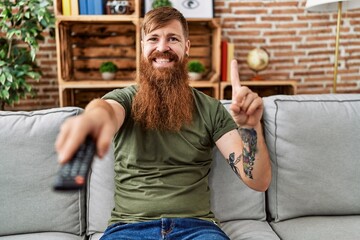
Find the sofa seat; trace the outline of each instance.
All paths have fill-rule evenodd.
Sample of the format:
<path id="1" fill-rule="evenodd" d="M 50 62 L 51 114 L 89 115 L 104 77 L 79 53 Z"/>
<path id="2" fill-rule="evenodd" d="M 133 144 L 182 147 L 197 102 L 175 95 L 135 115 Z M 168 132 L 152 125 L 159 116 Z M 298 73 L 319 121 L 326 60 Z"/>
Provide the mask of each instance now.
<path id="1" fill-rule="evenodd" d="M 284 221 L 276 223 L 270 223 L 275 232 L 279 235 L 281 239 L 302 240 L 313 240 L 317 239 L 332 240 L 355 240 L 360 239 L 360 215 L 356 216 L 325 216 L 303 217 L 291 219 Z"/>
<path id="2" fill-rule="evenodd" d="M 73 234 L 56 232 L 43 232 L 39 233 L 35 233 L 23 234 L 11 235 L 0 237 L 1 240 L 32 240 L 30 239 L 37 240 L 85 240 L 85 236 L 77 236 Z"/>
<path id="3" fill-rule="evenodd" d="M 222 222 L 221 225 L 222 230 L 228 235 L 230 239 L 237 240 L 274 240 L 281 240 L 277 235 L 272 229 L 267 221 L 251 220 L 233 220 L 226 222 Z"/>

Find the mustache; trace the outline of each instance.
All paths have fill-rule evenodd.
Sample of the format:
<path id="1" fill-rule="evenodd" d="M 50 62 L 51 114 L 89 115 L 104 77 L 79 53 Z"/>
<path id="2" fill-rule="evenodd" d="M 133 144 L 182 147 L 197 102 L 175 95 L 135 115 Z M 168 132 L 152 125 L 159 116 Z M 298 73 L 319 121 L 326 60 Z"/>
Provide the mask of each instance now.
<path id="1" fill-rule="evenodd" d="M 149 59 L 152 61 L 153 60 L 156 58 L 166 58 L 171 60 L 172 61 L 178 62 L 179 61 L 179 57 L 174 53 L 171 51 L 160 52 L 156 51 L 157 52 L 153 52 L 148 58 Z"/>

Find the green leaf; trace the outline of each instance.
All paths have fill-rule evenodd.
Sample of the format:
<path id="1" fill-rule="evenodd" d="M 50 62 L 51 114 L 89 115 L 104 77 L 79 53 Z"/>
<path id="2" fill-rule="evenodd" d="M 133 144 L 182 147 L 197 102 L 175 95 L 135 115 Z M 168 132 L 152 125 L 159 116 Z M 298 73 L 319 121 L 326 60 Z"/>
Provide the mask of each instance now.
<path id="1" fill-rule="evenodd" d="M 5 74 L 6 79 L 8 82 L 12 82 L 13 80 L 13 75 L 12 75 L 8 72 L 3 73 Z"/>
<path id="2" fill-rule="evenodd" d="M 32 90 L 32 86 L 31 86 L 27 84 L 25 84 L 25 89 L 26 87 L 27 92 L 31 92 Z"/>
<path id="3" fill-rule="evenodd" d="M 6 80 L 5 74 L 3 73 L 1 73 L 0 78 L 0 84 L 4 85 Z"/>
<path id="4" fill-rule="evenodd" d="M 25 12 L 24 16 L 28 19 L 30 19 L 30 12 Z"/>
<path id="5" fill-rule="evenodd" d="M 8 91 L 4 89 L 4 90 L 1 91 L 2 98 L 7 99 L 9 99 L 10 95 Z"/>
<path id="6" fill-rule="evenodd" d="M 26 73 L 27 77 L 28 75 L 29 77 L 34 79 L 36 75 L 36 73 L 34 72 L 30 72 Z"/>

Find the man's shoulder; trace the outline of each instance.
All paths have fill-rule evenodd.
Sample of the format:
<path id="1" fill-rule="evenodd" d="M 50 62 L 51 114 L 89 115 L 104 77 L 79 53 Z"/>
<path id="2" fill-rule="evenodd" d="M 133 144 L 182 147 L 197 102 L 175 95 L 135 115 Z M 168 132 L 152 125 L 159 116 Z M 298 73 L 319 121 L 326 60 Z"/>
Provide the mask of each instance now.
<path id="1" fill-rule="evenodd" d="M 116 99 L 120 97 L 124 97 L 126 96 L 130 97 L 134 95 L 137 91 L 137 89 L 138 89 L 136 85 L 132 85 L 122 88 L 118 88 L 108 93 L 103 96 L 103 99 Z"/>
<path id="2" fill-rule="evenodd" d="M 217 104 L 221 102 L 219 100 L 215 98 L 210 96 L 207 94 L 197 89 L 192 87 L 193 94 L 195 99 L 195 101 L 199 101 L 208 103 Z"/>

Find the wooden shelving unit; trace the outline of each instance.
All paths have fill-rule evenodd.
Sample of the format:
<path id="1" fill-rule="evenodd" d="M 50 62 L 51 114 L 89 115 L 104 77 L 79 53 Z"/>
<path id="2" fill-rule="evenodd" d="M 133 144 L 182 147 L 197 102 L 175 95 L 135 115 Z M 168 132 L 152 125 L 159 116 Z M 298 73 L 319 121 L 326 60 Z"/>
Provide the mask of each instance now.
<path id="1" fill-rule="evenodd" d="M 248 86 L 252 91 L 256 92 L 260 95 L 258 96 L 264 97 L 272 95 L 283 94 L 288 95 L 292 95 L 296 94 L 297 88 L 297 82 L 295 81 L 271 81 L 264 80 L 260 81 L 241 81 L 242 86 Z M 220 93 L 219 95 L 220 99 L 231 99 L 232 93 L 232 89 L 231 82 L 220 82 Z"/>
<path id="2" fill-rule="evenodd" d="M 113 89 L 126 87 L 135 83 L 137 78 L 141 55 L 140 42 L 141 37 L 140 33 L 142 0 L 131 0 L 132 13 L 128 15 L 76 15 L 66 16 L 62 15 L 61 0 L 54 0 L 54 5 L 56 20 L 56 31 L 57 59 L 60 106 L 77 106 L 84 107 L 91 99 L 103 96 L 107 92 Z M 191 81 L 190 85 L 215 98 L 219 98 L 220 56 L 221 29 L 219 19 L 213 18 L 209 19 L 188 19 L 191 45 L 189 60 L 196 59 L 204 63 L 206 70 L 204 78 L 198 81 Z M 102 80 L 99 71 L 99 65 L 105 61 L 114 61 L 119 69 L 114 80 Z"/>

